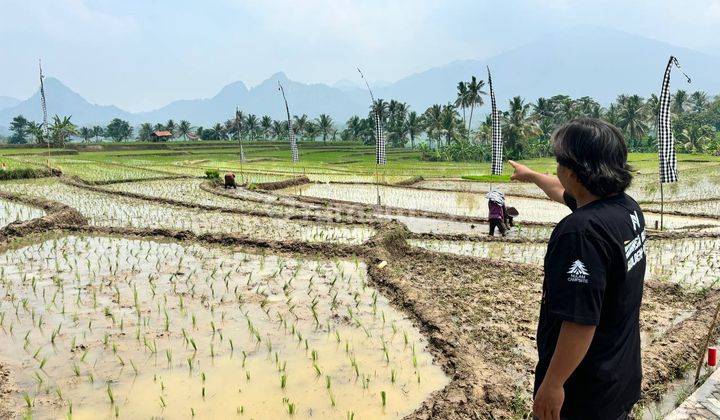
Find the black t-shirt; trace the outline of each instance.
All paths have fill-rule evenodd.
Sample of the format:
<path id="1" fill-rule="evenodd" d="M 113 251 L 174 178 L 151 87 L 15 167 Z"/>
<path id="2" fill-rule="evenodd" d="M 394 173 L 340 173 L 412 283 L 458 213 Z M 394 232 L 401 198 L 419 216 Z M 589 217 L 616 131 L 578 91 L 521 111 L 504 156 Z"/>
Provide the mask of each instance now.
<path id="1" fill-rule="evenodd" d="M 645 253 L 645 220 L 639 205 L 625 193 L 600 199 L 578 208 L 574 199 L 566 194 L 565 202 L 574 211 L 556 226 L 550 238 L 544 264 L 545 273 L 537 340 L 539 359 L 535 376 L 535 393 L 542 382 L 552 358 L 563 321 L 596 326 L 596 332 L 586 355 L 564 385 L 565 401 L 561 412 L 562 418 L 581 419 L 614 419 L 631 408 L 639 400 L 642 374 L 641 370 L 639 316 L 646 264 Z"/>

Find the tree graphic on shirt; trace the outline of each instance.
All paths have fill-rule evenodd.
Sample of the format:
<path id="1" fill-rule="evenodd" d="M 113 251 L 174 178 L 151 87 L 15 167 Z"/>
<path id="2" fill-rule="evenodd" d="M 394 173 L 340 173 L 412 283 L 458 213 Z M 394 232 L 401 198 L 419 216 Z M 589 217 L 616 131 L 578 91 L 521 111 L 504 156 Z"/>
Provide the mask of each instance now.
<path id="1" fill-rule="evenodd" d="M 568 272 L 568 274 L 574 275 L 577 276 L 585 276 L 589 275 L 588 271 L 587 271 L 585 266 L 582 261 L 578 260 L 576 260 L 571 266 Z"/>

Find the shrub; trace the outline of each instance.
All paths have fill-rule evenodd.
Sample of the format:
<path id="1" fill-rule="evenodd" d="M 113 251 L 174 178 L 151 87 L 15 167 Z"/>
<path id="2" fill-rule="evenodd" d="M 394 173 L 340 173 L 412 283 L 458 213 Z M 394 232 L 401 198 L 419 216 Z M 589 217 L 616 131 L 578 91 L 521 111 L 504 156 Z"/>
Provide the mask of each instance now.
<path id="1" fill-rule="evenodd" d="M 19 168 L 15 169 L 5 170 L 0 171 L 0 180 L 5 180 L 24 179 L 33 178 L 48 177 L 53 175 L 51 171 L 47 169 L 43 168 Z"/>
<path id="2" fill-rule="evenodd" d="M 491 154 L 490 149 L 488 145 L 465 141 L 455 141 L 448 145 L 442 146 L 436 149 L 432 149 L 428 146 L 424 144 L 420 145 L 421 159 L 428 161 L 444 161 L 451 162 L 474 161 L 489 161 Z"/>

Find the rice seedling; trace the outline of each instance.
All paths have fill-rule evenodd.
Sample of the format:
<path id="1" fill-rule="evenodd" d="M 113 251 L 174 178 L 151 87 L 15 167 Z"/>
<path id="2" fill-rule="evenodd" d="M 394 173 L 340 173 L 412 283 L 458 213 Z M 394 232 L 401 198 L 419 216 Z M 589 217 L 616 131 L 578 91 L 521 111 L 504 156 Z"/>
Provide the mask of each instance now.
<path id="1" fill-rule="evenodd" d="M 243 400 L 254 402 L 241 410 L 249 416 L 259 416 L 256 406 L 265 407 L 277 415 L 299 414 L 296 401 L 319 415 L 331 415 L 333 409 L 379 416 L 380 410 L 370 397 L 384 384 L 406 385 L 417 378 L 401 368 L 411 356 L 400 357 L 403 342 L 387 340 L 392 324 L 404 328 L 412 344 L 420 339 L 411 322 L 388 306 L 388 301 L 366 284 L 363 264 L 351 261 L 306 261 L 285 257 L 231 253 L 222 248 L 107 237 L 70 236 L 26 246 L 0 254 L 0 297 L 3 334 L 10 334 L 11 319 L 16 339 L 8 349 L 0 348 L 0 356 L 33 360 L 35 367 L 43 366 L 27 393 L 62 390 L 63 399 L 76 401 L 70 414 L 47 406 L 32 408 L 47 417 L 74 416 L 105 404 L 115 415 L 122 408 L 123 416 L 194 414 L 197 418 L 209 415 L 207 402 L 223 399 L 233 405 L 216 409 L 236 411 L 238 388 L 222 386 L 231 380 L 228 375 L 239 368 L 244 372 Z M 429 369 L 422 376 L 435 379 L 409 392 L 388 389 L 402 413 L 409 413 L 425 396 L 445 383 L 446 378 L 417 344 L 418 370 Z M 371 372 L 385 368 L 372 354 L 357 349 L 375 349 L 383 340 L 390 356 L 386 373 L 371 382 Z M 198 379 L 190 398 L 179 398 L 179 379 Z M 136 391 L 150 388 L 149 382 L 159 384 L 160 394 Z M 188 370 L 172 369 L 177 359 L 184 360 Z M 269 382 L 262 373 L 270 369 L 279 373 Z M 356 381 L 372 393 L 358 395 Z M 323 388 L 329 397 L 307 399 L 307 394 L 320 395 Z M 296 388 L 293 377 L 311 386 Z M 42 259 L 29 259 L 25 255 L 40 255 Z M 279 395 L 289 400 L 279 405 Z M 351 322 L 342 321 L 346 313 Z M 33 278 L 37 294 L 32 291 Z"/>

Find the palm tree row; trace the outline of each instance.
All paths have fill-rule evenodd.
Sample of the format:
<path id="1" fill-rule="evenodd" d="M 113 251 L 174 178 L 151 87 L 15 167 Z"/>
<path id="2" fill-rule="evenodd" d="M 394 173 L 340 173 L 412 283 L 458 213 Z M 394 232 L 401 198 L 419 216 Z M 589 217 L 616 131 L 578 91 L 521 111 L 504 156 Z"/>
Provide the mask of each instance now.
<path id="1" fill-rule="evenodd" d="M 424 142 L 423 147 L 434 149 L 453 147 L 466 151 L 465 143 L 481 145 L 480 150 L 490 148 L 491 126 L 487 110 L 483 122 L 473 128 L 473 119 L 484 104 L 485 82 L 473 76 L 469 81 L 457 83 L 457 99 L 451 103 L 430 105 L 422 114 L 412 109 L 403 101 L 378 99 L 373 103 L 366 117 L 354 116 L 347 120 L 344 129 L 339 131 L 330 115 L 322 114 L 313 120 L 305 114 L 293 117 L 293 131 L 300 140 L 330 140 L 361 141 L 367 144 L 375 143 L 374 114 L 379 115 L 390 147 L 414 147 Z M 637 95 L 619 95 L 614 102 L 604 107 L 591 97 L 572 98 L 566 95 L 558 95 L 529 103 L 519 96 L 512 98 L 501 113 L 504 139 L 508 156 L 512 158 L 525 158 L 551 154 L 549 139 L 552 133 L 560 124 L 578 117 L 604 118 L 624 131 L 631 151 L 656 151 L 656 119 L 659 109 L 659 99 L 655 94 L 646 99 Z M 137 131 L 137 140 L 147 141 L 162 138 L 152 134 L 160 131 L 170 132 L 170 138 L 214 140 L 286 140 L 288 128 L 287 120 L 275 120 L 267 115 L 260 117 L 237 110 L 232 118 L 209 127 L 196 127 L 185 120 L 153 124 L 144 122 Z M 680 151 L 714 153 L 720 149 L 720 97 L 710 98 L 704 91 L 689 93 L 679 89 L 672 97 L 670 108 L 673 120 L 673 129 Z M 77 136 L 87 141 L 111 138 L 117 141 L 129 139 L 134 131 L 126 121 L 115 119 L 106 127 L 97 126 L 76 128 L 68 117 L 55 117 L 49 129 L 51 143 L 62 144 L 70 137 Z M 44 131 L 39 124 L 19 116 L 12 121 L 10 142 L 21 143 L 34 139 L 37 143 L 46 143 Z"/>

